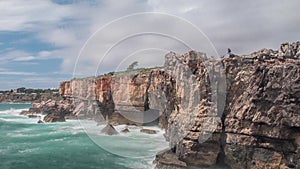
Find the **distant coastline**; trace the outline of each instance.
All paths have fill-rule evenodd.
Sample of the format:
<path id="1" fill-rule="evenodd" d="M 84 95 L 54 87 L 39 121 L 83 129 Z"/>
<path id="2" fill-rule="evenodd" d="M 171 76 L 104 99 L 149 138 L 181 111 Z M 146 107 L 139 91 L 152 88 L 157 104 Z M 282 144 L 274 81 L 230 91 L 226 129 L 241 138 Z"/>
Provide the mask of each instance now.
<path id="1" fill-rule="evenodd" d="M 13 89 L 9 90 L 4 90 L 0 91 L 0 102 L 3 103 L 31 103 L 36 102 L 45 101 L 50 99 L 57 100 L 61 99 L 59 93 L 59 89 L 54 88 L 44 89 L 35 89 L 22 87 L 22 88 Z"/>

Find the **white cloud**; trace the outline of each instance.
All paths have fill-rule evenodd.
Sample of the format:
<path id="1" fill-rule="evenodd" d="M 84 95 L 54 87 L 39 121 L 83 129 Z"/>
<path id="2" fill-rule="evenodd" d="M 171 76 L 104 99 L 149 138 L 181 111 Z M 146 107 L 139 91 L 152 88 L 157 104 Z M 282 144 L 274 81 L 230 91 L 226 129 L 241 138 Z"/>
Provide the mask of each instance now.
<path id="1" fill-rule="evenodd" d="M 16 61 L 28 61 L 33 60 L 36 58 L 32 56 L 20 56 L 22 57 L 18 57 L 13 60 Z"/>
<path id="2" fill-rule="evenodd" d="M 24 72 L 10 71 L 0 71 L 0 75 L 22 75 L 26 76 L 39 75 L 37 73 L 33 72 Z"/>
<path id="3" fill-rule="evenodd" d="M 19 50 L 7 50 L 9 51 L 3 54 L 1 54 L 0 60 L 2 64 L 5 63 L 10 60 L 18 60 L 18 58 L 26 58 L 30 56 L 30 54 L 26 52 Z"/>
<path id="4" fill-rule="evenodd" d="M 50 2 L 52 1 L 46 0 L 42 1 L 30 0 L 25 1 L 21 0 L 10 0 L 8 1 L 0 1 L 0 9 L 1 13 L 0 18 L 0 31 L 25 31 L 23 30 L 29 31 L 37 29 L 41 24 L 50 24 L 55 23 L 62 20 L 62 19 L 67 18 L 71 15 L 71 11 L 69 6 L 60 5 Z"/>
<path id="5" fill-rule="evenodd" d="M 57 58 L 61 58 L 58 53 L 61 53 L 57 50 L 49 51 L 45 50 L 37 52 L 29 53 L 25 51 L 9 49 L 10 50 L 6 50 L 4 53 L 0 54 L 1 57 L 0 58 L 1 64 L 5 64 L 11 62 L 17 61 L 18 62 L 24 62 L 31 61 L 35 60 L 35 61 L 39 60 L 52 59 Z"/>

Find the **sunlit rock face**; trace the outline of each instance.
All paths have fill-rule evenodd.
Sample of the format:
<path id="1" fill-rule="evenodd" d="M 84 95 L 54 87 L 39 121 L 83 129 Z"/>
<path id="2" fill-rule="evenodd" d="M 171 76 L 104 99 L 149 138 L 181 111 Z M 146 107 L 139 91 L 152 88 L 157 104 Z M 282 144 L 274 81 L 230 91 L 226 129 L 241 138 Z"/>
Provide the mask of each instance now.
<path id="1" fill-rule="evenodd" d="M 164 105 L 165 100 L 163 92 L 164 72 L 159 69 L 146 69 L 148 70 L 124 72 L 119 72 L 114 75 L 104 75 L 92 78 L 74 79 L 70 81 L 61 82 L 60 87 L 60 93 L 65 100 L 70 100 L 75 108 L 75 109 L 71 114 L 80 117 L 86 117 L 94 119 L 100 122 L 107 120 L 112 124 L 116 125 L 121 124 L 144 125 L 158 125 L 160 118 L 165 106 Z"/>

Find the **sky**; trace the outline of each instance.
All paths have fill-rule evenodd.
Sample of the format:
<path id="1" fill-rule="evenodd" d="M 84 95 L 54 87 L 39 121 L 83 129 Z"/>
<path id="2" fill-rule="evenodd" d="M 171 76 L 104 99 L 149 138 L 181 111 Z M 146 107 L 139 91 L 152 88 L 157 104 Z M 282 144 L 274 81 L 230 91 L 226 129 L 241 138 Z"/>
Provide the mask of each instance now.
<path id="1" fill-rule="evenodd" d="M 281 43 L 298 41 L 300 34 L 300 14 L 299 9 L 300 1 L 296 0 L 287 1 L 279 0 L 242 1 L 237 0 L 136 0 L 27 0 L 0 0 L 0 90 L 7 90 L 20 87 L 35 88 L 59 88 L 59 82 L 76 77 L 92 76 L 113 71 L 124 70 L 132 61 L 138 61 L 140 67 L 162 66 L 165 53 L 172 51 L 182 54 L 190 50 L 197 50 L 218 57 L 224 55 L 229 47 L 236 54 L 248 54 L 263 48 L 278 49 Z"/>

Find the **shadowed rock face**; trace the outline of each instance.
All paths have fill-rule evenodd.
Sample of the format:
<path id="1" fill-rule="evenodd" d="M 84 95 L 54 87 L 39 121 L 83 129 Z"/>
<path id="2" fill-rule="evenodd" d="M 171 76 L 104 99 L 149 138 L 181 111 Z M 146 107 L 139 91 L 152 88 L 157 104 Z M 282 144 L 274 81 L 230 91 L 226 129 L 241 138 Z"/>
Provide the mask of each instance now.
<path id="1" fill-rule="evenodd" d="M 229 58 L 224 58 L 216 60 L 208 60 L 205 54 L 193 51 L 180 55 L 171 52 L 165 56 L 165 63 L 164 68 L 141 72 L 121 73 L 111 76 L 105 75 L 94 78 L 74 79 L 60 84 L 60 93 L 64 98 L 58 106 L 57 114 L 71 115 L 86 118 L 90 118 L 103 122 L 106 116 L 111 124 L 129 124 L 140 125 L 153 124 L 158 125 L 166 130 L 166 138 L 170 143 L 171 149 L 157 156 L 156 162 L 158 168 L 176 167 L 181 168 L 191 167 L 230 168 L 271 168 L 300 167 L 300 57 L 300 42 L 290 44 L 285 43 L 280 46 L 279 50 L 263 49 L 249 55 L 239 56 L 233 55 Z"/>

